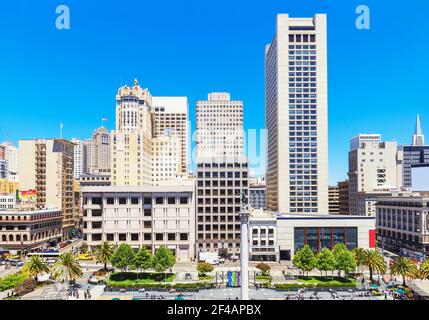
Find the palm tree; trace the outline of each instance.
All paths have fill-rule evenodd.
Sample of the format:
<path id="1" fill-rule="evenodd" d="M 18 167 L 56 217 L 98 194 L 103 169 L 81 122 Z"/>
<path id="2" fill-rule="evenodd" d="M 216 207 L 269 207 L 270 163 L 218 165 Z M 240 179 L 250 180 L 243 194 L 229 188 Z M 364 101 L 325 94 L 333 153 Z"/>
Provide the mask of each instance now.
<path id="1" fill-rule="evenodd" d="M 63 281 L 67 283 L 70 283 L 78 278 L 82 275 L 82 270 L 80 265 L 75 257 L 70 251 L 59 256 L 58 261 L 54 264 L 53 269 L 53 279 Z"/>
<path id="2" fill-rule="evenodd" d="M 358 271 L 361 272 L 362 268 L 366 267 L 365 266 L 364 263 L 365 253 L 365 249 L 357 247 L 353 249 L 352 252 L 355 258 L 357 266 L 358 266 Z"/>
<path id="3" fill-rule="evenodd" d="M 384 274 L 385 273 L 387 268 L 386 264 L 382 255 L 375 250 L 364 250 L 362 257 L 362 264 L 363 266 L 368 268 L 370 273 L 370 280 L 373 281 L 373 272 L 375 271 L 380 274 Z"/>
<path id="4" fill-rule="evenodd" d="M 429 276 L 429 259 L 427 259 L 420 265 L 419 272 L 419 276 L 423 281 L 423 279 L 427 279 Z"/>
<path id="5" fill-rule="evenodd" d="M 98 260 L 96 261 L 104 264 L 104 270 L 108 271 L 107 270 L 107 263 L 109 263 L 111 258 L 113 254 L 115 249 L 113 244 L 109 243 L 108 241 L 104 241 L 101 245 L 97 252 L 96 259 Z"/>
<path id="6" fill-rule="evenodd" d="M 418 271 L 414 263 L 414 262 L 407 258 L 403 257 L 400 257 L 396 259 L 396 260 L 393 264 L 390 269 L 392 275 L 398 275 L 402 276 L 403 280 L 403 286 L 407 285 L 406 284 L 406 278 L 412 278 L 410 279 L 417 277 Z"/>
<path id="7" fill-rule="evenodd" d="M 50 269 L 48 265 L 42 257 L 34 255 L 36 256 L 31 256 L 30 260 L 27 261 L 24 266 L 23 271 L 27 272 L 30 277 L 34 277 L 34 281 L 38 282 L 38 274 L 43 273 L 49 273 Z"/>

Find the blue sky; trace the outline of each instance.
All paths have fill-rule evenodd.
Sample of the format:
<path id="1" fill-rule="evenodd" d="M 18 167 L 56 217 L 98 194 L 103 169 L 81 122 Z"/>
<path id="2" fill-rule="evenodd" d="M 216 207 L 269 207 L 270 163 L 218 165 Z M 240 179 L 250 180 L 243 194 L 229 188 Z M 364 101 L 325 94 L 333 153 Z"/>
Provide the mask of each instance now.
<path id="1" fill-rule="evenodd" d="M 346 177 L 349 139 L 360 132 L 380 132 L 385 139 L 406 143 L 410 141 L 416 114 L 420 112 L 423 128 L 429 135 L 428 58 L 429 49 L 427 15 L 429 11 L 429 0 L 399 1 L 387 0 L 269 0 L 254 2 L 239 0 L 128 1 L 40 0 L 17 0 L 3 3 L 0 13 L 0 91 L 1 95 L 0 140 L 8 139 L 13 140 L 59 136 L 59 122 L 64 122 L 64 136 L 86 138 L 99 125 L 102 116 L 108 117 L 107 127 L 114 128 L 115 97 L 118 87 L 138 78 L 141 85 L 149 88 L 153 95 L 187 95 L 190 101 L 191 121 L 195 119 L 195 100 L 206 98 L 209 91 L 229 91 L 234 99 L 242 99 L 245 104 L 245 127 L 251 129 L 264 128 L 264 46 L 271 41 L 275 28 L 275 14 L 288 13 L 293 17 L 312 16 L 316 13 L 328 13 L 329 115 L 329 150 L 330 184 Z M 61 4 L 69 5 L 71 12 L 71 30 L 58 31 L 55 27 L 55 7 Z M 367 4 L 371 10 L 371 30 L 362 31 L 355 28 L 355 8 L 361 4 Z"/>

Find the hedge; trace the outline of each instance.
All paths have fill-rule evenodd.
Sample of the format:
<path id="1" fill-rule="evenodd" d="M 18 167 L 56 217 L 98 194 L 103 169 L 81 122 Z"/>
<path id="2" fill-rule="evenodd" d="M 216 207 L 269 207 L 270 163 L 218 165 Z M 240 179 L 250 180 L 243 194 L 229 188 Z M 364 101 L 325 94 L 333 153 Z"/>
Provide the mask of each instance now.
<path id="1" fill-rule="evenodd" d="M 26 280 L 28 276 L 23 273 L 19 272 L 14 274 L 8 275 L 0 279 L 0 291 L 3 291 L 18 287 L 19 286 Z"/>
<path id="2" fill-rule="evenodd" d="M 143 284 L 134 282 L 134 281 L 127 280 L 125 281 L 108 281 L 107 284 L 109 288 L 124 289 L 134 289 L 149 288 L 172 289 L 172 288 L 177 289 L 202 289 L 214 287 L 214 285 L 206 282 L 188 283 L 178 283 L 174 284 L 164 283 L 147 283 Z"/>

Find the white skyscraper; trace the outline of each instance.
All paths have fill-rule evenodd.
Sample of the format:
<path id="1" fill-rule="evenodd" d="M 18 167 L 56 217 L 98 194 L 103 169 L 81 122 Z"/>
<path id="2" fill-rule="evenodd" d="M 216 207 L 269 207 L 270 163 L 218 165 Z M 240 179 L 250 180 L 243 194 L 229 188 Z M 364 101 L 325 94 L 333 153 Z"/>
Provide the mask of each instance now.
<path id="1" fill-rule="evenodd" d="M 74 179 L 79 179 L 82 174 L 86 173 L 86 154 L 84 148 L 84 143 L 83 141 L 76 138 L 74 138 L 70 141 L 75 144 L 74 147 Z"/>
<path id="2" fill-rule="evenodd" d="M 18 162 L 19 153 L 19 149 L 16 147 L 10 142 L 6 141 L 1 144 L 1 145 L 4 149 L 4 159 L 7 163 L 7 178 L 8 180 L 17 182 L 19 181 Z"/>
<path id="3" fill-rule="evenodd" d="M 419 115 L 417 115 L 416 121 L 415 134 L 413 135 L 412 144 L 414 146 L 424 146 L 425 144 L 424 136 L 422 132 Z"/>
<path id="4" fill-rule="evenodd" d="M 152 100 L 155 118 L 154 125 L 154 133 L 156 137 L 161 137 L 167 135 L 172 135 L 177 137 L 180 141 L 181 156 L 180 157 L 179 172 L 186 174 L 187 172 L 187 166 L 189 162 L 188 158 L 190 146 L 188 114 L 188 101 L 187 97 L 152 97 Z"/>
<path id="5" fill-rule="evenodd" d="M 364 139 L 357 144 L 357 148 L 352 148 L 349 153 L 349 198 L 350 214 L 355 215 L 365 215 L 366 210 L 365 205 L 365 201 L 361 200 L 370 197 L 374 197 L 375 192 L 386 191 L 402 187 L 402 163 L 403 155 L 402 151 L 398 149 L 397 143 L 393 141 L 385 142 L 381 142 L 381 135 L 373 135 L 373 139 Z M 366 135 L 360 135 L 351 141 L 359 141 L 359 138 Z M 351 147 L 356 146 L 352 142 Z"/>
<path id="6" fill-rule="evenodd" d="M 243 124 L 243 101 L 231 100 L 229 93 L 210 93 L 207 100 L 197 101 L 196 113 L 197 121 L 197 162 L 226 161 L 239 161 L 243 160 L 244 154 Z"/>
<path id="7" fill-rule="evenodd" d="M 328 130 L 327 117 L 328 113 L 327 56 L 327 18 L 325 14 L 318 14 L 311 18 L 290 18 L 288 14 L 278 14 L 276 33 L 271 44 L 267 45 L 265 55 L 266 124 L 268 130 L 267 171 L 266 177 L 267 189 L 267 208 L 276 211 L 296 213 L 328 213 Z"/>

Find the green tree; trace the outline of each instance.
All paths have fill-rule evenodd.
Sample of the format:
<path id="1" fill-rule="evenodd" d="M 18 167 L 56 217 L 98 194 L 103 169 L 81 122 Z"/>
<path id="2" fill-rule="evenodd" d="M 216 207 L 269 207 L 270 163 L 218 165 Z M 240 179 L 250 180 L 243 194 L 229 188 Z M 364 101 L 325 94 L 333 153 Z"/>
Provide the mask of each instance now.
<path id="1" fill-rule="evenodd" d="M 334 259 L 333 254 L 331 250 L 327 248 L 323 248 L 319 254 L 317 255 L 316 268 L 321 271 L 321 274 L 324 270 L 326 272 L 334 270 Z"/>
<path id="2" fill-rule="evenodd" d="M 165 272 L 168 269 L 173 267 L 176 261 L 176 259 L 172 251 L 164 246 L 162 245 L 156 250 L 155 254 L 152 259 L 152 266 L 155 271 L 161 273 Z"/>
<path id="3" fill-rule="evenodd" d="M 333 251 L 334 263 L 335 270 L 339 270 L 339 274 L 341 277 L 341 272 L 342 270 L 346 274 L 356 269 L 356 261 L 353 255 L 347 248 L 344 244 L 340 243 L 337 243 L 334 247 Z"/>
<path id="4" fill-rule="evenodd" d="M 211 264 L 204 262 L 199 262 L 197 265 L 197 271 L 199 272 L 200 276 L 206 276 L 206 274 L 211 272 L 215 269 L 214 268 Z"/>
<path id="5" fill-rule="evenodd" d="M 134 263 L 135 253 L 131 246 L 127 244 L 121 244 L 114 252 L 112 255 L 111 260 L 112 265 L 117 268 L 121 269 L 123 271 L 128 267 L 132 267 Z"/>
<path id="6" fill-rule="evenodd" d="M 307 273 L 314 269 L 314 268 L 316 264 L 316 259 L 311 249 L 308 245 L 305 245 L 304 247 L 296 252 L 293 259 L 293 264 L 295 265 L 304 272 L 308 272 Z"/>
<path id="7" fill-rule="evenodd" d="M 111 262 L 110 261 L 115 249 L 114 248 L 113 244 L 112 244 L 107 241 L 103 241 L 101 245 L 98 249 L 96 253 L 96 256 L 97 262 L 104 264 L 104 270 L 108 271 L 107 270 L 107 264 Z"/>
<path id="8" fill-rule="evenodd" d="M 375 250 L 365 250 L 363 254 L 363 258 L 361 262 L 363 266 L 369 269 L 370 275 L 370 280 L 373 281 L 373 273 L 374 271 L 380 274 L 384 274 L 386 272 L 387 268 L 385 261 L 382 255 Z"/>
<path id="9" fill-rule="evenodd" d="M 258 263 L 256 266 L 256 268 L 260 270 L 264 275 L 268 274 L 270 272 L 271 268 L 268 264 L 264 263 Z"/>
<path id="10" fill-rule="evenodd" d="M 420 265 L 419 272 L 419 278 L 425 280 L 423 279 L 427 279 L 429 276 L 429 259 L 427 259 Z"/>
<path id="11" fill-rule="evenodd" d="M 135 256 L 134 260 L 134 264 L 135 268 L 139 269 L 144 271 L 148 269 L 152 266 L 152 256 L 150 251 L 143 245 Z"/>
<path id="12" fill-rule="evenodd" d="M 63 281 L 69 284 L 73 282 L 83 274 L 82 269 L 79 263 L 75 257 L 71 252 L 66 252 L 68 253 L 61 254 L 52 269 L 52 275 L 55 280 Z"/>
<path id="13" fill-rule="evenodd" d="M 417 277 L 418 276 L 418 272 L 417 268 L 414 263 L 414 262 L 407 258 L 403 257 L 398 257 L 393 264 L 390 269 L 391 275 L 397 276 L 402 276 L 403 280 L 403 284 L 405 287 L 406 283 L 406 278 L 413 279 Z"/>
<path id="14" fill-rule="evenodd" d="M 45 261 L 44 259 L 39 256 L 31 256 L 31 258 L 27 261 L 23 267 L 23 271 L 27 273 L 31 278 L 32 276 L 37 283 L 38 281 L 38 275 L 42 273 L 49 273 L 50 269 L 48 265 Z"/>
<path id="15" fill-rule="evenodd" d="M 358 269 L 359 274 L 365 266 L 364 265 L 365 253 L 365 249 L 357 247 L 352 250 L 352 254 L 354 255 L 356 262 L 357 265 L 359 270 Z"/>

